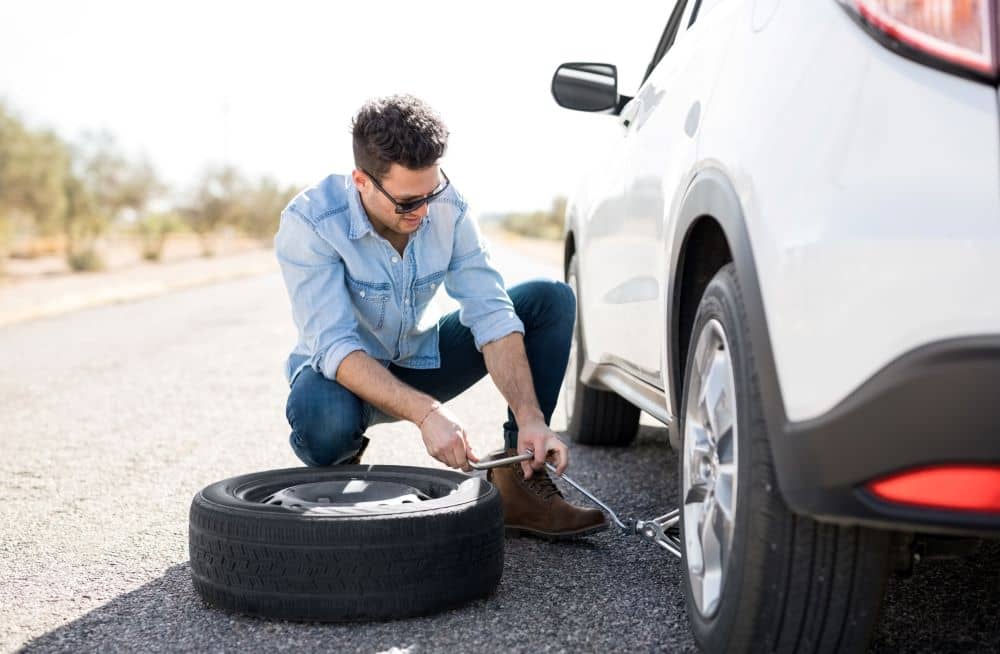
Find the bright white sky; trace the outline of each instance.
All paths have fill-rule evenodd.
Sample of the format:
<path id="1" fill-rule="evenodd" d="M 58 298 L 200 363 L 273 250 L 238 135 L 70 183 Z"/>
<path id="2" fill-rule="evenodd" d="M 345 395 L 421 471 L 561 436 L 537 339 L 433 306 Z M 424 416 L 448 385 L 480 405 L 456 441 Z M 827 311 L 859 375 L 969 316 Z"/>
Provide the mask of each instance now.
<path id="1" fill-rule="evenodd" d="M 559 109 L 550 95 L 550 79 L 559 62 L 592 61 L 618 64 L 621 93 L 633 95 L 667 17 L 672 1 L 509 0 L 501 3 L 447 1 L 311 2 L 136 1 L 32 0 L 0 3 L 0 96 L 31 125 L 50 127 L 72 141 L 85 129 L 110 129 L 130 153 L 145 152 L 166 180 L 179 189 L 189 185 L 207 164 L 227 161 L 251 175 L 267 174 L 302 187 L 332 172 L 344 173 L 353 168 L 349 133 L 351 116 L 367 97 L 407 91 L 425 99 L 441 113 L 451 133 L 449 152 L 442 164 L 454 183 L 480 212 L 548 208 L 554 195 L 574 191 L 587 164 L 620 134 L 614 118 Z"/>

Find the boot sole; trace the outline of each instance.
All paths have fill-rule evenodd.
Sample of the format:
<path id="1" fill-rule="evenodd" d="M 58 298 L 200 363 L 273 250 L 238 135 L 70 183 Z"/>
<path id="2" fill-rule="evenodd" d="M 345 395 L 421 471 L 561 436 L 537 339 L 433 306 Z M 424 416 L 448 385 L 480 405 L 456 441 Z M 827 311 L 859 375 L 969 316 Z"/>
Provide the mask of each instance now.
<path id="1" fill-rule="evenodd" d="M 599 525 L 594 526 L 575 531 L 565 532 L 549 532 L 516 525 L 505 525 L 505 535 L 509 537 L 525 537 L 523 536 L 538 538 L 551 542 L 574 539 L 583 536 L 599 533 L 608 529 L 609 523 L 606 522 Z"/>

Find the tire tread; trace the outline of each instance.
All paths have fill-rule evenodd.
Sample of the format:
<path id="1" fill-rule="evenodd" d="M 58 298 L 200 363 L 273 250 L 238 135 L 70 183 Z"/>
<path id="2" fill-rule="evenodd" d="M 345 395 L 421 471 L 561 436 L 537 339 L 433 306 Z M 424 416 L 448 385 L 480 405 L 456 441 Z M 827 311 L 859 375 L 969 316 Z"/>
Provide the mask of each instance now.
<path id="1" fill-rule="evenodd" d="M 499 493 L 492 487 L 478 500 L 424 512 L 342 517 L 330 519 L 304 519 L 298 514 L 282 517 L 217 504 L 198 493 L 191 504 L 189 524 L 189 551 L 194 589 L 210 604 L 241 613 L 289 620 L 352 621 L 412 617 L 446 609 L 495 592 L 503 569 L 504 533 Z"/>

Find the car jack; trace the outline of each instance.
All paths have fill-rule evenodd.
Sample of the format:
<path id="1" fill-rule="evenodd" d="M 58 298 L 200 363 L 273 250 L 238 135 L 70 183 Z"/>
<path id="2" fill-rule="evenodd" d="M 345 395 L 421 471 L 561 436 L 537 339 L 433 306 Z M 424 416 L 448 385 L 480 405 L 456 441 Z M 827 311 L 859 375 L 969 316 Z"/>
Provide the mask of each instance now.
<path id="1" fill-rule="evenodd" d="M 678 558 L 681 558 L 681 546 L 679 530 L 680 512 L 677 508 L 661 516 L 648 520 L 621 520 L 613 510 L 589 491 L 566 475 L 555 477 L 566 482 L 595 504 L 609 514 L 615 524 L 627 535 L 637 535 L 644 539 L 654 543 Z M 474 470 L 484 470 L 533 459 L 535 454 L 529 450 L 522 454 L 481 462 L 468 462 Z M 555 475 L 556 467 L 546 461 L 546 468 Z"/>

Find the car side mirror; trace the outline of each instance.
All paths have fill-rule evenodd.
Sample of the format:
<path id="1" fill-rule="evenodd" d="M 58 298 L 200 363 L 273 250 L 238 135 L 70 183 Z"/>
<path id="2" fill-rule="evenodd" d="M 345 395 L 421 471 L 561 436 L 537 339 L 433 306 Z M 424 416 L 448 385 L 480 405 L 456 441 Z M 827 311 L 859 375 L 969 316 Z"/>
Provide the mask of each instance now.
<path id="1" fill-rule="evenodd" d="M 617 70 L 614 65 L 595 63 L 566 63 L 559 66 L 553 77 L 551 90 L 554 98 L 561 107 L 580 111 L 617 113 L 620 109 L 620 100 L 617 87 Z"/>

